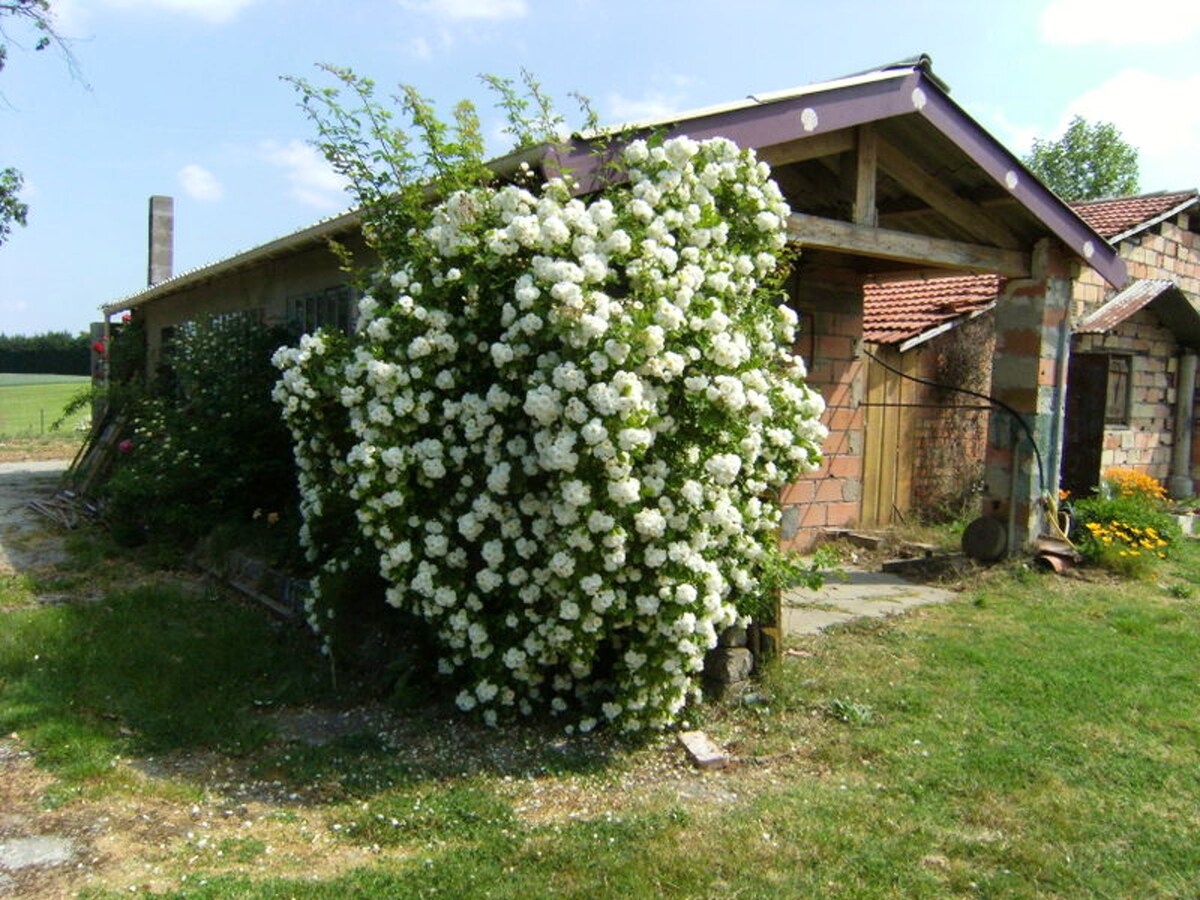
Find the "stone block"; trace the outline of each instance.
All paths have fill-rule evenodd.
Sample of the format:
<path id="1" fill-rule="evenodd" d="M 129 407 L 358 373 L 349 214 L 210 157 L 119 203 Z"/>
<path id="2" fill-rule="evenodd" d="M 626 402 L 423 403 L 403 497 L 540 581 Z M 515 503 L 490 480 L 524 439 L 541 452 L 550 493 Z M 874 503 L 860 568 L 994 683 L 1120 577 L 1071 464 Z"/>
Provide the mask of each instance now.
<path id="1" fill-rule="evenodd" d="M 738 626 L 731 626 L 723 631 L 719 637 L 717 645 L 721 648 L 745 648 L 748 644 L 748 634 L 745 628 Z"/>
<path id="2" fill-rule="evenodd" d="M 688 754 L 694 765 L 704 770 L 723 768 L 728 764 L 728 759 L 725 755 L 708 737 L 704 732 L 698 731 L 679 732 L 678 740 Z"/>
<path id="3" fill-rule="evenodd" d="M 721 691 L 732 685 L 749 679 L 753 669 L 753 656 L 749 649 L 742 647 L 722 647 L 710 651 L 707 656 L 704 673 L 707 680 Z"/>
<path id="4" fill-rule="evenodd" d="M 780 527 L 781 537 L 785 540 L 792 540 L 799 529 L 801 506 L 788 506 L 783 509 Z"/>

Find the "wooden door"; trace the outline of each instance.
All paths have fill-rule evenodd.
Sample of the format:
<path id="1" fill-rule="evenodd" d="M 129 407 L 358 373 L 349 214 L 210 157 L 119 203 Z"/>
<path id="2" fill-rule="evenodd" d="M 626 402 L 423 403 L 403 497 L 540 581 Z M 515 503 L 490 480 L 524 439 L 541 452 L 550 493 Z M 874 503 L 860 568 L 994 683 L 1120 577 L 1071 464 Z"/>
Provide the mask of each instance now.
<path id="1" fill-rule="evenodd" d="M 860 525 L 870 528 L 886 527 L 900 522 L 911 507 L 913 454 L 911 437 L 914 393 L 914 383 L 868 357 L 866 379 L 864 466 Z M 889 348 L 874 348 L 873 353 L 890 366 L 908 374 L 916 374 L 917 353 L 901 354 Z"/>

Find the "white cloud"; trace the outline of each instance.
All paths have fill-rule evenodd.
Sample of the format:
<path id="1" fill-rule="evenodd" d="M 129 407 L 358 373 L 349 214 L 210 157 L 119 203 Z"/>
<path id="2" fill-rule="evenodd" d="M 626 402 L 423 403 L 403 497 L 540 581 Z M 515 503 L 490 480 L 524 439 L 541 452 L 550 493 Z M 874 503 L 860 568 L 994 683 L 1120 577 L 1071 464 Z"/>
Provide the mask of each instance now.
<path id="1" fill-rule="evenodd" d="M 177 177 L 184 192 L 194 199 L 204 202 L 211 202 L 221 199 L 224 194 L 223 186 L 213 173 L 198 164 L 187 164 L 179 171 Z"/>
<path id="2" fill-rule="evenodd" d="M 657 119 L 679 111 L 682 107 L 679 97 L 658 92 L 651 92 L 637 98 L 627 97 L 619 93 L 610 93 L 605 100 L 606 113 L 605 120 L 616 124 L 631 123 Z"/>
<path id="3" fill-rule="evenodd" d="M 407 48 L 410 55 L 417 60 L 428 61 L 433 58 L 433 50 L 428 40 L 423 37 L 418 36 L 407 42 Z"/>
<path id="4" fill-rule="evenodd" d="M 528 14 L 528 6 L 525 0 L 401 0 L 403 6 L 415 11 L 454 21 L 479 20 L 499 20 L 521 18 Z"/>
<path id="5" fill-rule="evenodd" d="M 263 157 L 283 171 L 289 184 L 289 195 L 307 206 L 329 211 L 343 209 L 349 205 L 349 199 L 346 194 L 347 181 L 335 171 L 314 147 L 299 140 L 292 140 L 285 144 L 267 142 L 262 145 Z"/>
<path id="6" fill-rule="evenodd" d="M 1068 107 L 1055 137 L 1062 133 L 1072 116 L 1079 115 L 1091 121 L 1111 122 L 1119 129 L 1125 140 L 1138 150 L 1143 190 L 1172 189 L 1193 186 L 1200 182 L 1200 162 L 1194 150 L 1200 144 L 1200 104 L 1179 100 L 1200 96 L 1200 74 L 1174 79 L 1135 69 L 1125 69 L 1096 88 L 1075 99 Z"/>
<path id="7" fill-rule="evenodd" d="M 1033 140 L 1038 137 L 1044 137 L 1036 127 L 1010 120 L 1001 108 L 985 104 L 977 104 L 972 107 L 977 117 L 1008 150 L 1019 156 L 1023 156 L 1031 149 Z"/>
<path id="8" fill-rule="evenodd" d="M 1193 0 L 1161 0 L 1133 5 L 1126 0 L 1051 0 L 1040 16 L 1040 31 L 1042 40 L 1050 44 L 1071 46 L 1094 44 L 1124 45 L 1159 45 L 1186 41 L 1200 33 L 1200 4 Z"/>

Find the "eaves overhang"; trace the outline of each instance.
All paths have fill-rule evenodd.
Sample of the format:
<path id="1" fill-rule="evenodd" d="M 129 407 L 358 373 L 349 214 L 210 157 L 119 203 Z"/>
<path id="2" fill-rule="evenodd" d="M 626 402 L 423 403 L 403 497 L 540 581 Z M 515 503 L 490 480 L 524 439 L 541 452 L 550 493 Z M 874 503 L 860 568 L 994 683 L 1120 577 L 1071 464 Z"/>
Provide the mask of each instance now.
<path id="1" fill-rule="evenodd" d="M 134 294 L 101 306 L 101 310 L 106 318 L 115 314 L 132 310 L 161 298 L 268 260 L 293 253 L 313 245 L 330 241 L 360 226 L 361 220 L 359 210 L 350 210 L 269 242 L 203 266 L 185 271 Z"/>
<path id="2" fill-rule="evenodd" d="M 1110 285 L 1121 289 L 1127 280 L 1126 265 L 1115 249 L 1040 181 L 1021 162 L 951 99 L 940 81 L 926 72 L 927 65 L 919 64 L 747 99 L 628 127 L 619 140 L 652 134 L 667 138 L 685 135 L 697 140 L 720 137 L 756 150 L 900 116 L 918 116 L 930 123 L 1033 217 L 1047 234 L 1057 237 L 1071 252 L 1097 271 Z M 576 136 L 567 148 L 551 148 L 543 164 L 549 172 L 567 171 L 577 180 L 581 194 L 603 188 L 610 176 L 612 159 L 593 136 Z M 603 140 L 617 140 L 616 134 L 610 131 Z"/>

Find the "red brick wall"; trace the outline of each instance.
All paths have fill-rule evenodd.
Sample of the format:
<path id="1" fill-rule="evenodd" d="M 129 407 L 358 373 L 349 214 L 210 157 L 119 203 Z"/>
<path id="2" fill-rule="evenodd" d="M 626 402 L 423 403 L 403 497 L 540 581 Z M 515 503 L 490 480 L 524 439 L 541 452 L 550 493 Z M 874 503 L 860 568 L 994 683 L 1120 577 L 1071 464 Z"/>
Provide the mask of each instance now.
<path id="1" fill-rule="evenodd" d="M 808 383 L 821 392 L 827 406 L 822 420 L 830 432 L 824 447 L 824 461 L 818 471 L 785 488 L 781 498 L 784 515 L 781 539 L 784 547 L 803 550 L 811 546 L 824 528 L 853 526 L 858 520 L 862 488 L 864 412 L 862 406 L 863 378 L 861 277 L 855 272 L 825 263 L 811 254 L 807 265 L 802 265 L 795 289 L 796 305 L 801 315 L 801 333 L 797 348 L 809 367 Z"/>

